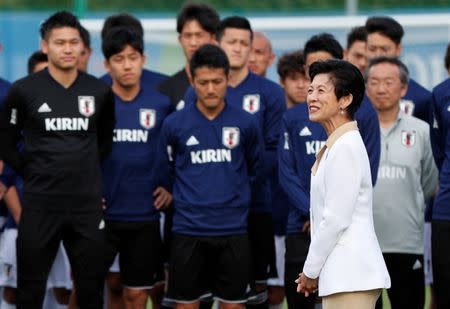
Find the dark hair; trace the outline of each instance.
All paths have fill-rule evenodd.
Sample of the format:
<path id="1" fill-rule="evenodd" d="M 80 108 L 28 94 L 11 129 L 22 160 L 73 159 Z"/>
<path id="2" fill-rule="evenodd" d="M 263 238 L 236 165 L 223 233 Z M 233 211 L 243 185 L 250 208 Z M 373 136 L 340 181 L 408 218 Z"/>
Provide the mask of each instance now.
<path id="1" fill-rule="evenodd" d="M 120 26 L 129 28 L 136 32 L 139 36 L 144 37 L 144 30 L 140 20 L 133 16 L 129 14 L 125 13 L 120 14 L 112 15 L 107 18 L 104 22 L 101 32 L 101 36 L 102 40 L 106 37 L 107 33 L 112 29 L 116 27 L 120 27 Z"/>
<path id="2" fill-rule="evenodd" d="M 81 38 L 85 47 L 89 49 L 91 49 L 91 43 L 90 34 L 88 30 L 85 27 L 81 26 L 80 31 Z"/>
<path id="3" fill-rule="evenodd" d="M 222 20 L 218 28 L 216 33 L 216 37 L 217 41 L 220 41 L 224 33 L 227 28 L 235 28 L 239 29 L 248 30 L 250 33 L 251 40 L 253 40 L 253 33 L 249 20 L 243 17 L 239 16 L 232 16 L 226 18 Z"/>
<path id="4" fill-rule="evenodd" d="M 288 76 L 292 76 L 293 74 L 298 73 L 306 76 L 305 68 L 304 67 L 305 63 L 302 51 L 298 50 L 290 53 L 283 54 L 279 60 L 277 66 L 277 72 L 281 79 L 281 80 L 285 80 Z"/>
<path id="5" fill-rule="evenodd" d="M 309 74 L 312 81 L 317 74 L 329 74 L 335 89 L 333 89 L 338 100 L 343 97 L 347 96 L 351 94 L 353 98 L 351 103 L 346 109 L 351 119 L 354 119 L 354 116 L 360 105 L 363 99 L 365 91 L 365 85 L 363 76 L 357 67 L 347 61 L 332 59 L 330 60 L 313 62 L 309 69 Z"/>
<path id="6" fill-rule="evenodd" d="M 380 56 L 381 57 L 377 57 L 370 60 L 367 68 L 365 73 L 365 77 L 366 81 L 368 80 L 368 76 L 369 74 L 370 68 L 376 65 L 383 63 L 389 63 L 394 65 L 398 67 L 400 76 L 400 80 L 403 85 L 408 85 L 409 79 L 409 72 L 405 64 L 400 60 L 396 57 Z"/>
<path id="7" fill-rule="evenodd" d="M 143 38 L 137 33 L 131 29 L 124 27 L 115 27 L 108 32 L 105 39 L 102 42 L 102 51 L 104 55 L 105 59 L 109 60 L 109 58 L 125 49 L 127 45 L 131 46 L 132 48 L 136 50 L 141 54 L 143 54 L 144 48 Z"/>
<path id="8" fill-rule="evenodd" d="M 180 35 L 186 23 L 194 20 L 198 22 L 203 29 L 204 30 L 213 35 L 215 34 L 220 23 L 220 19 L 219 15 L 215 9 L 208 5 L 203 3 L 191 3 L 184 6 L 179 13 L 177 17 L 177 31 Z"/>
<path id="9" fill-rule="evenodd" d="M 391 40 L 397 44 L 400 44 L 404 33 L 403 27 L 394 19 L 390 17 L 384 16 L 374 16 L 376 17 L 371 17 L 367 19 L 365 26 L 368 34 L 379 33 L 387 37 Z"/>
<path id="10" fill-rule="evenodd" d="M 322 51 L 330 53 L 334 59 L 343 59 L 343 49 L 339 42 L 335 38 L 334 36 L 328 33 L 323 33 L 316 35 L 312 36 L 306 43 L 304 49 L 304 56 L 306 60 L 307 55 L 311 53 L 316 52 Z"/>
<path id="11" fill-rule="evenodd" d="M 209 44 L 205 44 L 196 51 L 193 55 L 190 61 L 190 72 L 193 79 L 195 78 L 195 73 L 196 69 L 203 67 L 218 69 L 222 68 L 227 76 L 230 68 L 228 59 L 224 51 L 219 47 L 215 45 Z"/>
<path id="12" fill-rule="evenodd" d="M 450 70 L 450 42 L 447 47 L 446 52 L 444 59 L 445 68 L 447 71 Z"/>
<path id="13" fill-rule="evenodd" d="M 28 70 L 28 74 L 32 74 L 37 64 L 44 62 L 48 62 L 48 58 L 46 54 L 39 50 L 40 51 L 36 51 L 29 57 L 27 66 Z"/>
<path id="14" fill-rule="evenodd" d="M 51 16 L 41 24 L 40 29 L 40 34 L 42 39 L 47 39 L 49 34 L 53 29 L 58 28 L 68 27 L 78 29 L 81 38 L 81 31 L 82 26 L 76 16 L 69 12 L 65 11 L 59 11 Z"/>
<path id="15" fill-rule="evenodd" d="M 351 29 L 347 36 L 347 48 L 350 49 L 353 44 L 357 41 L 361 41 L 366 42 L 367 40 L 367 32 L 365 27 L 363 26 L 359 26 L 361 27 L 355 27 Z"/>

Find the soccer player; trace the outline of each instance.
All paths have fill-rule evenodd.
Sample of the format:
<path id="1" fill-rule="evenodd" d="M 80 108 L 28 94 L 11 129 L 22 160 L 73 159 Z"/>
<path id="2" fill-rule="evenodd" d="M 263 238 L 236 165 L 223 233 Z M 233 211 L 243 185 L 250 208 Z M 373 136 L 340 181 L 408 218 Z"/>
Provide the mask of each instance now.
<path id="1" fill-rule="evenodd" d="M 210 6 L 206 4 L 195 3 L 191 3 L 184 6 L 179 13 L 177 17 L 177 24 L 178 40 L 183 50 L 186 61 L 185 66 L 179 71 L 160 84 L 159 90 L 170 98 L 173 105 L 179 109 L 184 107 L 184 103 L 183 99 L 186 91 L 190 85 L 190 71 L 189 64 L 192 56 L 196 50 L 205 44 L 215 43 L 215 33 L 220 22 L 219 14 Z"/>
<path id="2" fill-rule="evenodd" d="M 45 54 L 40 50 L 33 53 L 28 60 L 28 64 L 27 66 L 28 70 L 28 74 L 30 74 L 38 72 L 44 69 L 48 66 L 48 59 L 46 54 Z"/>
<path id="3" fill-rule="evenodd" d="M 289 197 L 289 209 L 286 242 L 285 269 L 285 289 L 287 301 L 289 308 L 314 308 L 314 296 L 306 298 L 303 294 L 297 293 L 296 277 L 302 270 L 307 255 L 310 242 L 309 227 L 309 200 L 311 168 L 316 160 L 316 155 L 326 142 L 327 134 L 317 122 L 310 122 L 307 104 L 298 104 L 292 108 L 287 110 L 283 117 L 282 136 L 278 149 L 279 163 L 279 179 L 281 187 Z M 375 184 L 380 155 L 380 132 L 377 114 L 369 102 L 363 102 L 355 116 L 370 159 L 373 183 Z M 343 54 L 341 45 L 330 34 L 320 34 L 310 38 L 304 46 L 305 64 L 311 64 L 315 61 L 325 60 L 334 58 L 341 59 Z M 309 65 L 305 65 L 306 70 Z"/>
<path id="4" fill-rule="evenodd" d="M 146 308 L 148 292 L 155 283 L 156 274 L 161 262 L 161 240 L 158 209 L 169 206 L 172 195 L 160 185 L 164 180 L 163 174 L 159 172 L 158 164 L 163 154 L 158 152 L 161 124 L 172 109 L 169 98 L 150 88 L 141 86 L 141 76 L 145 62 L 143 38 L 137 33 L 124 27 L 114 27 L 106 36 L 102 44 L 102 48 L 105 59 L 105 66 L 113 80 L 112 89 L 115 94 L 116 125 L 114 132 L 112 152 L 102 165 L 103 177 L 103 189 L 106 206 L 105 217 L 107 239 L 113 248 L 111 261 L 118 252 L 121 278 L 124 286 L 123 297 L 126 308 Z"/>
<path id="5" fill-rule="evenodd" d="M 250 71 L 257 75 L 265 77 L 268 69 L 273 63 L 276 57 L 272 50 L 272 45 L 269 39 L 264 33 L 260 32 L 254 32 L 251 51 L 248 62 L 248 66 Z"/>
<path id="6" fill-rule="evenodd" d="M 283 55 L 279 60 L 277 66 L 277 70 L 279 77 L 279 81 L 284 91 L 286 103 L 288 109 L 300 103 L 306 102 L 307 91 L 310 82 L 305 70 L 305 65 L 303 52 L 299 51 L 295 51 Z"/>
<path id="7" fill-rule="evenodd" d="M 437 185 L 437 170 L 434 162 L 429 139 L 430 131 L 428 123 L 416 118 L 402 113 L 399 104 L 401 97 L 405 95 L 408 85 L 408 69 L 398 58 L 380 57 L 372 59 L 368 66 L 366 81 L 366 92 L 378 115 L 381 131 L 381 158 L 373 199 L 374 225 L 377 236 L 392 282 L 391 288 L 387 290 L 392 308 L 423 308 L 425 300 L 424 261 L 424 238 L 424 214 L 426 202 L 432 197 Z"/>
<path id="8" fill-rule="evenodd" d="M 132 29 L 137 33 L 144 39 L 144 30 L 140 20 L 132 15 L 125 13 L 114 15 L 109 16 L 104 22 L 101 34 L 102 41 L 104 40 L 108 32 L 112 29 L 116 27 L 128 27 Z M 144 87 L 149 87 L 152 89 L 156 89 L 161 82 L 167 79 L 167 76 L 163 74 L 154 71 L 148 70 L 144 68 L 141 77 L 141 85 Z M 110 74 L 106 74 L 100 78 L 105 81 L 107 84 L 112 85 L 112 80 Z"/>
<path id="9" fill-rule="evenodd" d="M 403 28 L 394 18 L 382 16 L 384 17 L 369 17 L 366 22 L 365 27 L 367 31 L 367 56 L 369 61 L 374 58 L 379 56 L 400 57 L 403 48 L 401 41 L 404 34 Z M 402 99 L 400 103 L 400 107 L 403 112 L 409 115 L 412 115 L 428 123 L 431 116 L 430 113 L 431 96 L 430 92 L 415 81 L 410 78 L 408 85 L 408 90 L 406 94 Z"/>
<path id="10" fill-rule="evenodd" d="M 447 79 L 434 88 L 432 92 L 432 107 L 433 119 L 430 124 L 432 149 L 434 158 L 439 171 L 439 186 L 432 209 L 431 234 L 431 239 L 433 279 L 433 290 L 435 293 L 437 308 L 446 308 L 450 307 L 450 295 L 447 290 L 450 285 L 450 249 L 447 245 L 446 242 L 450 234 L 450 180 L 449 176 L 450 166 L 450 146 L 449 121 L 448 115 L 450 108 L 448 98 L 450 94 L 450 79 Z"/>
<path id="11" fill-rule="evenodd" d="M 80 23 L 74 15 L 64 11 L 53 14 L 41 24 L 41 50 L 48 55 L 49 68 L 15 82 L 7 96 L 0 118 L 0 139 L 5 143 L 0 152 L 5 161 L 20 175 L 24 176 L 25 187 L 23 208 L 19 225 L 17 244 L 18 282 L 18 308 L 38 308 L 42 306 L 46 280 L 59 245 L 62 239 L 69 257 L 74 281 L 78 294 L 79 308 L 102 308 L 104 279 L 106 272 L 104 228 L 101 204 L 100 160 L 106 157 L 111 148 L 114 123 L 114 99 L 112 91 L 101 81 L 76 69 L 83 48 Z M 23 155 L 16 150 L 16 143 L 23 137 L 25 148 Z"/>
<path id="12" fill-rule="evenodd" d="M 275 235 L 274 239 L 275 243 L 276 261 L 277 276 L 269 278 L 267 282 L 268 288 L 269 307 L 273 309 L 282 307 L 285 294 L 284 288 L 285 268 L 285 244 L 287 220 L 289 209 L 289 202 L 287 196 L 279 185 L 277 170 L 271 177 L 272 201 L 273 201 L 272 214 Z M 303 53 L 299 51 L 284 54 L 280 59 L 277 65 L 277 69 L 280 79 L 280 83 L 285 92 L 286 104 L 288 109 L 306 101 L 307 90 L 309 83 L 309 79 L 305 76 Z"/>
<path id="13" fill-rule="evenodd" d="M 230 63 L 230 77 L 228 81 L 228 88 L 226 98 L 229 103 L 242 109 L 256 117 L 259 127 L 262 132 L 264 140 L 264 170 L 265 180 L 256 191 L 252 199 L 252 206 L 250 210 L 248 230 L 252 252 L 252 292 L 249 296 L 248 305 L 267 307 L 267 279 L 276 275 L 274 236 L 272 218 L 272 199 L 270 189 L 270 178 L 276 170 L 276 152 L 282 115 L 285 109 L 284 95 L 280 86 L 269 80 L 250 72 L 247 65 L 252 43 L 253 32 L 249 22 L 245 17 L 233 16 L 222 20 L 216 35 L 220 47 L 225 51 Z M 190 104 L 196 100 L 194 91 L 191 87 L 187 92 L 185 98 L 186 104 Z"/>
<path id="14" fill-rule="evenodd" d="M 81 38 L 84 46 L 80 57 L 78 65 L 78 69 L 83 72 L 87 72 L 88 70 L 88 66 L 90 57 L 92 53 L 91 43 L 90 34 L 88 30 L 82 26 L 80 31 L 81 35 Z"/>
<path id="15" fill-rule="evenodd" d="M 366 57 L 367 49 L 367 32 L 365 26 L 355 27 L 348 33 L 347 38 L 347 47 L 344 51 L 344 59 L 356 66 L 364 76 L 367 65 L 367 55 Z"/>
<path id="16" fill-rule="evenodd" d="M 444 58 L 444 66 L 446 71 L 449 76 L 450 74 L 450 42 L 447 46 L 446 51 Z"/>
<path id="17" fill-rule="evenodd" d="M 256 117 L 264 138 L 264 169 L 266 180 L 253 197 L 249 218 L 249 224 L 248 228 L 252 253 L 252 267 L 253 289 L 256 294 L 249 299 L 248 305 L 267 307 L 267 278 L 276 276 L 274 233 L 272 219 L 272 199 L 270 191 L 270 177 L 276 170 L 276 152 L 282 115 L 285 109 L 284 95 L 281 87 L 269 80 L 250 72 L 247 64 L 252 46 L 253 32 L 249 22 L 245 17 L 233 16 L 222 20 L 216 35 L 219 45 L 226 53 L 230 63 L 230 78 L 228 84 L 227 100 Z"/>
<path id="18" fill-rule="evenodd" d="M 169 116 L 163 124 L 163 147 L 167 147 L 168 155 L 174 174 L 173 195 L 175 211 L 173 222 L 173 236 L 169 266 L 169 289 L 168 294 L 176 303 L 175 308 L 198 308 L 200 296 L 210 293 L 220 302 L 221 308 L 243 308 L 246 301 L 246 288 L 249 282 L 250 247 L 247 232 L 247 218 L 250 206 L 252 191 L 256 188 L 261 176 L 263 143 L 261 133 L 255 118 L 232 104 L 225 97 L 230 67 L 226 54 L 217 46 L 207 44 L 196 51 L 190 60 L 190 71 L 197 100 L 192 104 L 188 104 L 184 109 Z"/>

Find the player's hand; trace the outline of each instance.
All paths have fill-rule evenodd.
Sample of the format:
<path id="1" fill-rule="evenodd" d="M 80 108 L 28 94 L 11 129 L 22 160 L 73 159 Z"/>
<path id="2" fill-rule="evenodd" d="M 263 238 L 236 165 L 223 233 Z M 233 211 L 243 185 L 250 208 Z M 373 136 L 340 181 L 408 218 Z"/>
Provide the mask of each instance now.
<path id="1" fill-rule="evenodd" d="M 297 287 L 297 292 L 306 294 L 305 295 L 305 297 L 307 297 L 312 294 L 316 292 L 318 288 L 318 279 L 313 279 L 309 278 L 305 275 L 303 273 L 299 273 L 299 278 L 294 281 L 298 284 Z"/>
<path id="2" fill-rule="evenodd" d="M 154 199 L 154 204 L 155 208 L 159 210 L 167 208 L 172 202 L 173 198 L 172 199 L 172 194 L 162 187 L 158 187 L 153 193 Z"/>
<path id="3" fill-rule="evenodd" d="M 0 200 L 2 200 L 4 195 L 6 192 L 7 191 L 7 187 L 0 181 Z"/>
<path id="4" fill-rule="evenodd" d="M 310 226 L 310 221 L 308 220 L 307 222 L 306 220 L 303 226 L 302 231 L 304 233 L 310 233 L 310 229 L 311 225 Z"/>

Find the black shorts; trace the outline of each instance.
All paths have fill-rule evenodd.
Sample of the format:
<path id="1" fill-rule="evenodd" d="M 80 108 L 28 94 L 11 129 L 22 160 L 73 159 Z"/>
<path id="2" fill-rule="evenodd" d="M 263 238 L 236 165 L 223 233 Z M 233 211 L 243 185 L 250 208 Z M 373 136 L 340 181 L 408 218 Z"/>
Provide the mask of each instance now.
<path id="1" fill-rule="evenodd" d="M 303 293 L 297 293 L 297 285 L 295 281 L 300 273 L 302 272 L 309 248 L 310 242 L 310 237 L 309 233 L 293 233 L 286 236 L 285 272 L 285 291 L 287 303 L 289 309 L 301 308 L 308 309 L 313 309 L 315 306 L 315 295 L 307 297 L 305 297 Z"/>
<path id="2" fill-rule="evenodd" d="M 125 222 L 106 220 L 106 235 L 107 241 L 111 248 L 109 255 L 111 263 L 118 252 L 119 255 L 119 263 L 121 279 L 125 287 L 147 289 L 151 287 L 160 279 L 158 275 L 160 271 L 162 259 L 162 243 L 160 233 L 160 225 L 159 221 L 136 222 Z"/>
<path id="3" fill-rule="evenodd" d="M 201 297 L 211 294 L 219 301 L 226 303 L 246 303 L 246 288 L 249 282 L 249 243 L 247 234 L 242 235 L 207 237 L 199 237 L 174 234 L 172 239 L 171 248 L 171 255 L 169 263 L 168 298 L 178 303 L 190 303 L 198 301 Z"/>
<path id="4" fill-rule="evenodd" d="M 437 308 L 450 308 L 450 294 L 448 290 L 450 285 L 450 246 L 448 245 L 448 241 L 450 233 L 450 221 L 436 220 L 432 220 L 432 257 L 433 279 L 433 288 L 436 298 Z"/>
<path id="5" fill-rule="evenodd" d="M 251 278 L 254 283 L 259 284 L 266 284 L 268 278 L 277 277 L 276 264 L 276 256 L 274 240 L 274 232 L 272 219 L 272 215 L 269 213 L 254 213 L 250 212 L 248 218 L 248 232 L 251 249 L 251 261 L 252 269 Z"/>
<path id="6" fill-rule="evenodd" d="M 71 265 L 72 275 L 77 292 L 77 301 L 80 308 L 103 308 L 103 288 L 108 266 L 105 255 L 108 250 L 105 240 L 104 224 L 100 198 L 66 197 L 40 196 L 25 194 L 20 223 L 18 228 L 17 253 L 18 296 L 17 300 L 18 308 L 41 308 L 43 303 L 48 275 L 62 239 Z"/>
<path id="7" fill-rule="evenodd" d="M 396 253 L 383 253 L 383 257 L 385 261 L 391 280 L 391 286 L 387 291 L 392 308 L 424 308 L 425 298 L 425 283 L 424 278 L 423 255 L 416 254 Z M 379 297 L 377 304 L 377 308 L 382 308 L 382 297 Z"/>

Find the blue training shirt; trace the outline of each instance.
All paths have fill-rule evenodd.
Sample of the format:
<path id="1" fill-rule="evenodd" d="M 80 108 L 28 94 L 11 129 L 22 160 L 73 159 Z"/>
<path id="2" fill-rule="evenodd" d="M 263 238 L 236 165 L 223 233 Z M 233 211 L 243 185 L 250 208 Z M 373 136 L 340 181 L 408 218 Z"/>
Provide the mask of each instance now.
<path id="1" fill-rule="evenodd" d="M 270 178 L 276 172 L 277 150 L 277 146 L 280 134 L 281 124 L 283 114 L 286 109 L 283 89 L 277 84 L 265 78 L 249 72 L 245 79 L 236 87 L 227 87 L 226 101 L 230 104 L 246 111 L 255 117 L 263 135 L 264 145 L 264 175 L 266 179 L 259 189 L 254 191 L 258 193 L 252 199 L 252 204 L 251 211 L 272 213 L 272 198 Z M 196 96 L 192 87 L 188 87 L 185 97 L 186 104 L 193 104 L 196 100 Z"/>
<path id="2" fill-rule="evenodd" d="M 15 186 L 19 196 L 21 202 L 23 200 L 24 184 L 22 177 L 16 174 L 12 168 L 6 164 L 4 166 L 3 172 L 0 176 L 0 181 L 7 187 Z M 6 222 L 3 228 L 10 229 L 17 229 L 17 224 L 12 216 L 8 210 L 7 213 Z"/>
<path id="3" fill-rule="evenodd" d="M 150 88 L 146 87 L 141 89 L 136 98 L 129 102 L 124 101 L 119 97 L 115 95 L 115 109 L 116 121 L 113 138 L 113 144 L 111 152 L 102 165 L 102 180 L 103 192 L 107 207 L 105 211 L 105 218 L 110 220 L 125 221 L 138 221 L 159 220 L 159 213 L 154 206 L 153 192 L 158 186 L 167 184 L 167 175 L 162 172 L 161 163 L 165 154 L 161 152 L 160 143 L 161 127 L 164 119 L 171 113 L 173 108 L 170 103 L 169 98 Z"/>
<path id="4" fill-rule="evenodd" d="M 450 79 L 448 79 L 435 87 L 432 92 L 432 120 L 430 124 L 430 128 L 431 142 L 434 158 L 439 171 L 439 189 L 435 198 L 434 204 L 432 208 L 432 220 L 450 220 L 450 133 Z"/>
<path id="5" fill-rule="evenodd" d="M 168 150 L 168 158 L 173 174 L 173 195 L 175 211 L 173 219 L 173 232 L 193 236 L 222 236 L 246 233 L 247 225 L 247 218 L 252 191 L 261 180 L 263 161 L 263 143 L 260 131 L 254 117 L 231 104 L 225 103 L 225 107 L 215 119 L 209 121 L 199 110 L 196 104 L 189 104 L 183 109 L 172 114 L 165 120 L 162 131 L 163 142 L 161 146 Z"/>
<path id="6" fill-rule="evenodd" d="M 304 222 L 309 220 L 310 198 L 310 183 L 311 169 L 315 161 L 316 155 L 327 140 L 327 134 L 320 124 L 309 120 L 308 107 L 306 103 L 302 103 L 286 111 L 284 115 L 282 125 L 283 135 L 280 140 L 278 153 L 279 159 L 279 180 L 281 188 L 285 191 L 289 199 L 289 213 L 288 218 L 287 233 L 296 233 L 300 232 L 303 226 Z M 377 116 L 371 104 L 367 101 L 363 101 L 355 116 L 359 129 L 367 150 L 371 167 L 372 179 L 375 183 L 378 169 L 380 153 L 380 130 Z"/>

